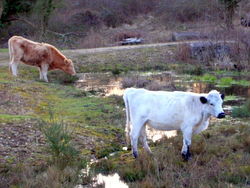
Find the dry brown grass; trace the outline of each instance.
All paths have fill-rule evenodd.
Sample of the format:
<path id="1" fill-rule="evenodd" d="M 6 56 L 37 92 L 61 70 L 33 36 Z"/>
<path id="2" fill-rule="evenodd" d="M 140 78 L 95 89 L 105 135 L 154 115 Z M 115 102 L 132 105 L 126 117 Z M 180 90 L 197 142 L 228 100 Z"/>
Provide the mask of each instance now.
<path id="1" fill-rule="evenodd" d="M 118 172 L 122 178 L 124 180 L 128 183 L 130 187 L 176 187 L 180 188 L 193 187 L 207 187 L 211 188 L 218 187 L 245 187 L 249 186 L 250 180 L 250 172 L 249 135 L 250 131 L 248 123 L 241 123 L 234 121 L 230 124 L 230 120 L 220 123 L 199 135 L 194 136 L 191 148 L 192 158 L 189 162 L 184 162 L 181 157 L 180 152 L 182 145 L 182 140 L 181 135 L 168 139 L 163 140 L 157 143 L 151 145 L 153 152 L 153 156 L 150 156 L 146 153 L 140 151 L 140 155 L 137 160 L 133 160 L 132 157 L 122 154 L 118 158 L 123 159 L 123 161 L 117 161 L 117 158 L 110 159 L 109 163 L 113 167 L 111 171 L 114 172 Z"/>

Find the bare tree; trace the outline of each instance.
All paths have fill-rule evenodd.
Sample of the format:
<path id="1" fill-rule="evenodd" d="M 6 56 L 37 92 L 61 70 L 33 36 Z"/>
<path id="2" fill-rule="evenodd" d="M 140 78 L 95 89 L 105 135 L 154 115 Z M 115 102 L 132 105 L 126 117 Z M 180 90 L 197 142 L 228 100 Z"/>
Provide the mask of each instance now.
<path id="1" fill-rule="evenodd" d="M 239 2 L 242 0 L 220 0 L 220 2 L 224 5 L 225 9 L 225 23 L 227 28 L 229 29 L 233 29 L 233 17 L 235 13 L 236 9 L 239 5 Z"/>

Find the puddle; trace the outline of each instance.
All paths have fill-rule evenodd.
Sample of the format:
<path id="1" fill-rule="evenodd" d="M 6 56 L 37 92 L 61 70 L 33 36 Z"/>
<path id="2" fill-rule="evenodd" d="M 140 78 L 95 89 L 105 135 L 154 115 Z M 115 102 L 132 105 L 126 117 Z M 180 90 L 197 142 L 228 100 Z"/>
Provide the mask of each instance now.
<path id="1" fill-rule="evenodd" d="M 101 187 L 99 186 L 106 188 L 129 188 L 129 186 L 121 180 L 119 175 L 116 172 L 115 174 L 109 175 L 98 174 L 97 176 L 92 179 L 95 182 L 90 186 L 93 187 Z M 73 188 L 84 188 L 84 186 L 80 185 L 78 185 Z"/>
<path id="2" fill-rule="evenodd" d="M 112 75 L 112 73 L 84 73 L 79 75 L 79 80 L 75 83 L 76 87 L 82 89 L 86 91 L 94 91 L 102 93 L 104 96 L 115 95 L 123 95 L 124 87 L 133 87 L 146 88 L 152 90 L 164 90 L 171 91 L 178 90 L 189 91 L 197 93 L 206 93 L 213 89 L 217 89 L 218 90 L 226 95 L 231 95 L 240 96 L 245 98 L 250 97 L 250 87 L 246 87 L 237 85 L 233 85 L 229 87 L 221 88 L 217 87 L 212 84 L 202 82 L 190 81 L 186 81 L 184 76 L 180 75 L 176 75 L 171 72 L 153 72 L 142 73 L 132 72 L 125 75 L 117 76 Z"/>

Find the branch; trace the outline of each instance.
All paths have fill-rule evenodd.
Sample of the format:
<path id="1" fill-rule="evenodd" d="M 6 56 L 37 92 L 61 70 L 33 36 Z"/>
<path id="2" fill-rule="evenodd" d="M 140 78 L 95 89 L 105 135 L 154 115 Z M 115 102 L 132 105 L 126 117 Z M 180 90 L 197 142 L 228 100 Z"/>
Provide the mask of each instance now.
<path id="1" fill-rule="evenodd" d="M 82 33 L 71 32 L 65 33 L 61 33 L 49 30 L 44 31 L 61 37 L 64 38 L 71 35 L 74 35 L 78 37 L 82 37 L 86 35 Z M 14 17 L 10 18 L 7 20 L 8 22 L 15 21 L 20 21 L 24 22 L 30 26 L 35 29 L 39 29 L 39 27 L 38 27 L 34 24 L 28 20 L 19 16 L 18 17 Z"/>
<path id="2" fill-rule="evenodd" d="M 58 35 L 63 38 L 70 35 L 74 35 L 78 37 L 86 36 L 84 34 L 80 33 L 73 32 L 65 33 L 59 33 L 54 31 L 48 30 L 46 30 L 46 32 L 56 35 Z"/>
<path id="3" fill-rule="evenodd" d="M 20 21 L 24 22 L 32 27 L 32 28 L 37 29 L 38 29 L 36 25 L 35 25 L 31 22 L 24 18 L 18 17 L 13 17 L 7 20 L 10 22 L 13 21 Z"/>

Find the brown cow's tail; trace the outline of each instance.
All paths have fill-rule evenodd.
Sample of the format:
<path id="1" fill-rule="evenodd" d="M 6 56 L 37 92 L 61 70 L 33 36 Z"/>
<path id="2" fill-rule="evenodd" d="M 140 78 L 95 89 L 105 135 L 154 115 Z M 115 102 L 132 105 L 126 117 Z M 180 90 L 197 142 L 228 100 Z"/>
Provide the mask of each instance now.
<path id="1" fill-rule="evenodd" d="M 131 142 L 130 141 L 130 133 L 131 129 L 130 124 L 131 126 L 130 112 L 130 108 L 128 100 L 126 93 L 126 90 L 123 96 L 123 99 L 125 104 L 126 114 L 126 123 L 125 127 L 126 141 L 128 146 L 130 146 Z"/>
<path id="2" fill-rule="evenodd" d="M 11 37 L 8 41 L 8 46 L 10 59 L 9 66 L 9 71 L 12 72 L 11 69 L 11 63 L 13 60 L 13 47 L 11 41 Z"/>

